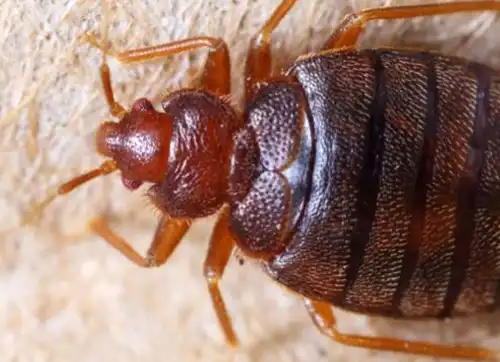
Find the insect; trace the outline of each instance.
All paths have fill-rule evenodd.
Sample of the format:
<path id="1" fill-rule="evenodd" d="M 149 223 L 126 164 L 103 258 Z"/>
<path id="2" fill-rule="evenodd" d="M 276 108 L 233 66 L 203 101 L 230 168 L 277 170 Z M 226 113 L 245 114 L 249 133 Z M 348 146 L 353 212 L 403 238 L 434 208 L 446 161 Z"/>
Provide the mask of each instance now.
<path id="1" fill-rule="evenodd" d="M 300 56 L 287 70 L 273 76 L 270 42 L 272 32 L 294 5 L 294 0 L 283 0 L 249 45 L 245 73 L 245 110 L 239 113 L 225 99 L 230 93 L 230 61 L 227 44 L 219 38 L 201 36 L 150 47 L 116 53 L 104 47 L 94 35 L 87 35 L 87 41 L 127 64 L 207 48 L 209 52 L 203 72 L 203 90 L 183 89 L 169 94 L 161 101 L 163 112 L 157 112 L 146 98 L 139 99 L 127 110 L 114 99 L 110 72 L 105 59 L 99 71 L 110 111 L 119 121 L 101 123 L 96 135 L 97 152 L 108 158 L 101 166 L 60 185 L 59 194 L 65 194 L 93 178 L 119 170 L 125 187 L 132 190 L 149 183 L 148 196 L 162 215 L 146 257 L 142 257 L 102 219 L 93 220 L 91 227 L 123 255 L 141 267 L 158 267 L 167 261 L 194 220 L 218 212 L 203 270 L 217 316 L 228 343 L 235 346 L 238 342 L 218 287 L 231 252 L 237 247 L 243 254 L 260 262 L 270 277 L 302 296 L 312 320 L 321 332 L 341 343 L 361 347 L 456 358 L 490 359 L 495 353 L 481 348 L 443 345 L 395 339 L 342 334 L 337 330 L 332 306 L 359 313 L 405 319 L 444 318 L 500 310 L 500 208 L 500 73 L 486 66 L 456 57 L 410 49 L 359 49 L 356 41 L 369 21 L 379 19 L 399 19 L 464 12 L 500 10 L 499 2 L 477 1 L 370 9 L 347 16 L 326 42 L 321 52 Z"/>

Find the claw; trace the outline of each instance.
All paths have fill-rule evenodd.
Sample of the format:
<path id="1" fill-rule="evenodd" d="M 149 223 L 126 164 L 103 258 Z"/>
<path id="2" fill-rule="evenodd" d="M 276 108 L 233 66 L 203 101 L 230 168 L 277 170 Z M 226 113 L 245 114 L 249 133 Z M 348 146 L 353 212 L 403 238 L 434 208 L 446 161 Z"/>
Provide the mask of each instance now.
<path id="1" fill-rule="evenodd" d="M 52 193 L 48 193 L 46 197 L 40 202 L 32 205 L 26 214 L 22 218 L 21 226 L 28 225 L 35 223 L 35 224 L 39 223 L 43 215 L 43 213 L 47 206 L 52 203 L 52 202 L 59 194 L 55 191 L 50 192 Z"/>
<path id="2" fill-rule="evenodd" d="M 78 44 L 89 44 L 94 47 L 102 51 L 105 55 L 115 57 L 116 53 L 111 50 L 109 46 L 104 45 L 104 42 L 99 40 L 93 33 L 89 32 L 88 32 L 79 36 L 77 39 Z"/>

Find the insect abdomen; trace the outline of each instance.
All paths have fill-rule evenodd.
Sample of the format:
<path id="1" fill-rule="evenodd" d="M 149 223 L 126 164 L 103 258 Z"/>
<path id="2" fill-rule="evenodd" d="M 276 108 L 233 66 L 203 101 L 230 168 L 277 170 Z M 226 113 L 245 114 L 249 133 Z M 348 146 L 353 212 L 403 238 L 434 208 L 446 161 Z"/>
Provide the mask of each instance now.
<path id="1" fill-rule="evenodd" d="M 348 309 L 382 315 L 413 317 L 441 317 L 457 314 L 469 314 L 494 308 L 500 304 L 500 215 L 495 201 L 500 199 L 500 114 L 500 76 L 487 67 L 456 58 L 419 52 L 386 50 L 365 50 L 330 53 L 298 61 L 292 70 L 305 89 L 315 124 L 317 148 L 315 166 L 326 168 L 322 172 L 316 168 L 308 207 L 291 248 L 282 258 L 301 260 L 302 266 L 292 264 L 285 266 L 278 260 L 273 267 L 278 279 L 289 286 L 309 285 L 299 291 L 312 297 L 329 300 Z M 321 254 L 316 264 L 307 266 L 307 255 Z M 320 198 L 329 205 L 314 204 Z"/>

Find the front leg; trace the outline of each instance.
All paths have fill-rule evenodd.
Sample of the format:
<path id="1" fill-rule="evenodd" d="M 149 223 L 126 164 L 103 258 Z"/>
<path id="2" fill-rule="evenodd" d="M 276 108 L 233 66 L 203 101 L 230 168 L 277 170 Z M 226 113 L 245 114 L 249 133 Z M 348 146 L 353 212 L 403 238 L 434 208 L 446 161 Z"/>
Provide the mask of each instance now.
<path id="1" fill-rule="evenodd" d="M 120 52 L 116 52 L 108 48 L 108 25 L 107 21 L 108 15 L 108 10 L 106 6 L 102 17 L 106 20 L 103 25 L 104 31 L 104 38 L 101 42 L 96 36 L 90 33 L 86 33 L 79 38 L 79 43 L 87 43 L 99 49 L 103 52 L 102 62 L 100 66 L 100 77 L 105 97 L 111 114 L 118 118 L 122 118 L 126 113 L 126 109 L 116 101 L 112 86 L 111 73 L 105 56 L 111 56 L 124 63 L 139 63 L 167 57 L 176 54 L 195 51 L 201 48 L 209 48 L 209 53 L 205 65 L 203 76 L 203 85 L 207 90 L 222 96 L 230 94 L 230 59 L 227 45 L 222 39 L 211 37 L 199 36 L 143 48 L 132 49 Z"/>
<path id="2" fill-rule="evenodd" d="M 148 268 L 160 266 L 165 263 L 178 245 L 190 227 L 192 221 L 181 219 L 172 219 L 165 216 L 160 220 L 146 258 L 142 256 L 135 250 L 125 240 L 114 233 L 108 226 L 104 218 L 98 218 L 91 222 L 91 228 L 107 242 L 128 259 L 139 266 Z M 227 206 L 222 211 L 213 231 L 204 265 L 204 274 L 215 311 L 228 343 L 232 346 L 236 346 L 238 341 L 223 299 L 219 289 L 219 282 L 222 277 L 235 245 L 234 238 L 229 229 L 230 210 Z"/>
<path id="3" fill-rule="evenodd" d="M 221 96 L 230 94 L 230 59 L 227 45 L 222 39 L 218 38 L 203 36 L 194 37 L 143 48 L 131 49 L 119 52 L 112 51 L 104 46 L 103 42 L 99 40 L 92 33 L 87 33 L 80 38 L 81 42 L 87 43 L 101 50 L 104 54 L 112 57 L 122 63 L 129 64 L 134 64 L 166 58 L 172 55 L 195 51 L 204 48 L 209 50 L 204 69 L 202 83 L 204 88 L 209 91 Z M 111 83 L 111 77 L 109 68 L 106 61 L 106 57 L 103 55 L 103 62 L 100 67 L 100 74 L 105 96 L 112 114 L 119 117 L 124 113 L 124 108 L 115 101 Z"/>
<path id="4" fill-rule="evenodd" d="M 138 266 L 147 268 L 161 266 L 166 262 L 180 242 L 188 230 L 192 220 L 182 219 L 173 219 L 166 216 L 163 216 L 158 224 L 153 240 L 145 257 L 141 256 L 128 242 L 113 232 L 109 227 L 104 218 L 98 218 L 90 222 L 91 228 L 109 244 L 117 250 L 128 259 Z"/>

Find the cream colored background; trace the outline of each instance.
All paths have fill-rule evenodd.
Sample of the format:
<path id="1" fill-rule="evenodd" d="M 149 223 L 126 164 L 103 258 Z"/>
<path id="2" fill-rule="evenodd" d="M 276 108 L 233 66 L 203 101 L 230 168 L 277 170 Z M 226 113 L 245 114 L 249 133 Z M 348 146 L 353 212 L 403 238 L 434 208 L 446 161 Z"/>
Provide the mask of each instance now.
<path id="1" fill-rule="evenodd" d="M 75 37 L 90 29 L 101 34 L 102 14 L 99 2 L 80 0 L 0 0 L 0 153 L 0 361 L 201 361 L 206 362 L 239 361 L 342 361 L 346 360 L 399 361 L 428 359 L 388 353 L 378 353 L 341 346 L 322 337 L 311 324 L 299 300 L 285 292 L 249 263 L 242 266 L 233 261 L 221 286 L 243 346 L 237 351 L 227 350 L 212 310 L 201 272 L 211 220 L 200 221 L 166 266 L 157 270 L 140 270 L 125 260 L 87 230 L 88 219 L 101 213 L 110 216 L 116 229 L 141 250 L 145 250 L 153 232 L 156 216 L 139 192 L 132 194 L 122 188 L 118 174 L 100 179 L 48 207 L 40 223 L 22 226 L 23 215 L 52 188 L 62 181 L 101 162 L 93 151 L 93 132 L 100 120 L 110 117 L 101 92 L 98 74 L 99 52 L 86 46 L 76 46 Z M 201 34 L 221 36 L 229 42 L 233 63 L 235 103 L 240 101 L 243 62 L 248 40 L 276 6 L 278 0 L 233 1 L 227 0 L 112 1 L 110 39 L 115 49 L 131 48 Z M 402 22 L 373 23 L 363 40 L 365 45 L 418 45 L 464 56 L 498 66 L 500 62 L 500 24 L 491 13 Z M 306 0 L 300 2 L 274 35 L 278 66 L 285 64 L 302 52 L 317 48 L 344 13 L 383 4 L 382 0 Z M 499 318 L 484 317 L 443 323 L 415 323 L 395 322 L 339 313 L 341 330 L 361 333 L 393 335 L 446 342 L 454 341 L 500 348 Z M 110 59 L 117 99 L 126 105 L 144 94 L 158 100 L 161 92 L 192 83 L 205 53 L 182 56 L 143 66 L 125 68 Z M 385 5 L 412 2 L 408 1 L 386 1 Z"/>

